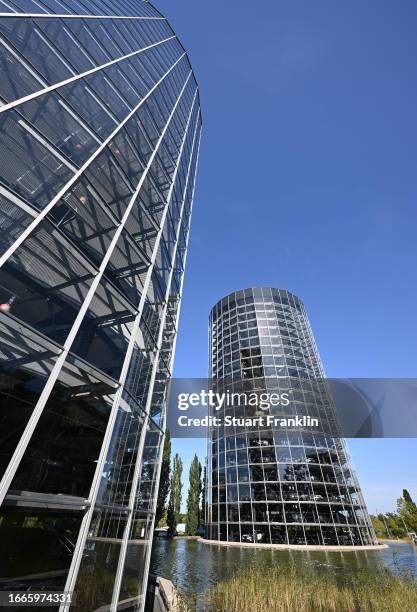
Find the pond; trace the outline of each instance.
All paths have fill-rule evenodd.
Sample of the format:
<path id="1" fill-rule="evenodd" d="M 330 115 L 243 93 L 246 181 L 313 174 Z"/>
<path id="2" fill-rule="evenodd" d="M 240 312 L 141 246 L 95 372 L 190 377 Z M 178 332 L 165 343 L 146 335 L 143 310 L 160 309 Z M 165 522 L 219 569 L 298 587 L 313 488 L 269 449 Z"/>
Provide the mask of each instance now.
<path id="1" fill-rule="evenodd" d="M 331 570 L 337 573 L 352 569 L 367 569 L 374 572 L 386 566 L 395 574 L 410 573 L 417 577 L 417 549 L 411 544 L 400 542 L 390 542 L 388 548 L 372 551 L 310 551 L 229 547 L 216 545 L 207 545 L 195 539 L 179 538 L 172 540 L 160 538 L 154 541 L 150 572 L 171 580 L 186 597 L 188 601 L 194 601 L 196 610 L 203 610 L 200 598 L 201 593 L 208 587 L 231 575 L 237 569 L 254 562 L 261 562 L 272 565 L 292 560 L 296 563 L 305 563 L 313 565 L 319 571 Z"/>

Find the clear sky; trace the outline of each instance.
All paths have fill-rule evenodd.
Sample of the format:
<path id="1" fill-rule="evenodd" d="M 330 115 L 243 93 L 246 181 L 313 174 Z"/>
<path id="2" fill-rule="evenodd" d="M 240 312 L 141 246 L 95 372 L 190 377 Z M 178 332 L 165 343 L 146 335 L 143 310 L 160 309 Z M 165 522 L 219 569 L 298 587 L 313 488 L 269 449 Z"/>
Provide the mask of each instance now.
<path id="1" fill-rule="evenodd" d="M 199 2 L 195 0 L 159 0 L 154 4 L 167 16 L 188 51 L 200 85 L 203 110 L 203 138 L 175 367 L 176 377 L 204 377 L 207 372 L 207 322 L 210 309 L 218 299 L 234 290 L 261 284 L 289 289 L 304 300 L 328 377 L 417 377 L 416 349 L 417 191 L 417 101 L 416 38 L 417 4 L 414 0 L 351 0 L 337 3 L 332 0 L 269 0 L 259 3 L 242 0 Z M 417 499 L 417 440 L 352 440 L 349 445 L 370 512 L 392 510 L 404 486 Z M 204 441 L 176 440 L 173 448 L 184 456 L 186 480 L 192 453 L 206 454 Z"/>

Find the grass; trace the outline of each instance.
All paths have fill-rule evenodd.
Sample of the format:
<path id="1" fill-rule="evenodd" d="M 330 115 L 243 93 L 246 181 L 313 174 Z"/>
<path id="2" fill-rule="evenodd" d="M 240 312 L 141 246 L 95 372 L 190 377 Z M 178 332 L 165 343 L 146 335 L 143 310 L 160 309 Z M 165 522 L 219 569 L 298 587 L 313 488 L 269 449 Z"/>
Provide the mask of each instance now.
<path id="1" fill-rule="evenodd" d="M 251 565 L 205 591 L 205 609 L 212 612 L 395 612 L 417 612 L 417 581 L 410 576 L 396 577 L 387 570 L 373 573 L 364 570 L 338 574 L 330 572 L 319 572 L 308 566 L 296 566 L 293 562 L 274 566 L 258 565 Z"/>

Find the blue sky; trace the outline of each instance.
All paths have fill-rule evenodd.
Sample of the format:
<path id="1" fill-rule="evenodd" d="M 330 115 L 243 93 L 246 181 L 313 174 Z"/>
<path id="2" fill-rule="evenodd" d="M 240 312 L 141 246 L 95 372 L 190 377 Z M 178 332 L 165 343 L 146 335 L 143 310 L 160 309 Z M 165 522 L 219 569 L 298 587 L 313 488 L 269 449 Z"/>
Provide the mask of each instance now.
<path id="1" fill-rule="evenodd" d="M 204 122 L 198 181 L 174 374 L 180 378 L 207 375 L 207 321 L 210 308 L 222 295 L 248 286 L 269 285 L 291 290 L 304 300 L 328 377 L 416 377 L 417 313 L 416 271 L 417 129 L 417 39 L 415 32 L 417 5 L 413 0 L 379 0 L 336 2 L 329 0 L 265 1 L 259 4 L 245 0 L 198 2 L 187 0 L 160 0 L 155 4 L 169 19 L 190 55 L 201 89 Z M 349 445 L 370 512 L 392 510 L 404 486 L 417 498 L 417 440 L 352 440 Z M 183 455 L 187 480 L 190 459 L 194 452 L 205 453 L 204 441 L 176 440 L 173 448 Z"/>

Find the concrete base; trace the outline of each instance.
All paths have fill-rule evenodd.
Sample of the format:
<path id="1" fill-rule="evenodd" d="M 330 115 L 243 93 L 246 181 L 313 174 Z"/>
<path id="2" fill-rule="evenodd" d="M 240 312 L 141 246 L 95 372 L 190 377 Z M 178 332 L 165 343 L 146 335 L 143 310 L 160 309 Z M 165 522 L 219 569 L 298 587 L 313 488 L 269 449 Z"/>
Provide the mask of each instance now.
<path id="1" fill-rule="evenodd" d="M 374 551 L 388 548 L 388 544 L 381 544 L 361 546 L 322 545 L 302 545 L 280 544 L 251 543 L 233 542 L 229 542 L 217 540 L 208 540 L 200 537 L 198 541 L 199 541 L 205 544 L 212 545 L 218 545 L 231 547 L 262 548 L 272 549 L 293 550 L 316 551 L 352 551 L 350 552 L 359 551 L 370 550 Z"/>
<path id="2" fill-rule="evenodd" d="M 175 612 L 178 608 L 178 598 L 176 590 L 172 582 L 159 576 L 150 575 L 148 581 L 148 589 L 145 609 L 149 612 Z"/>

